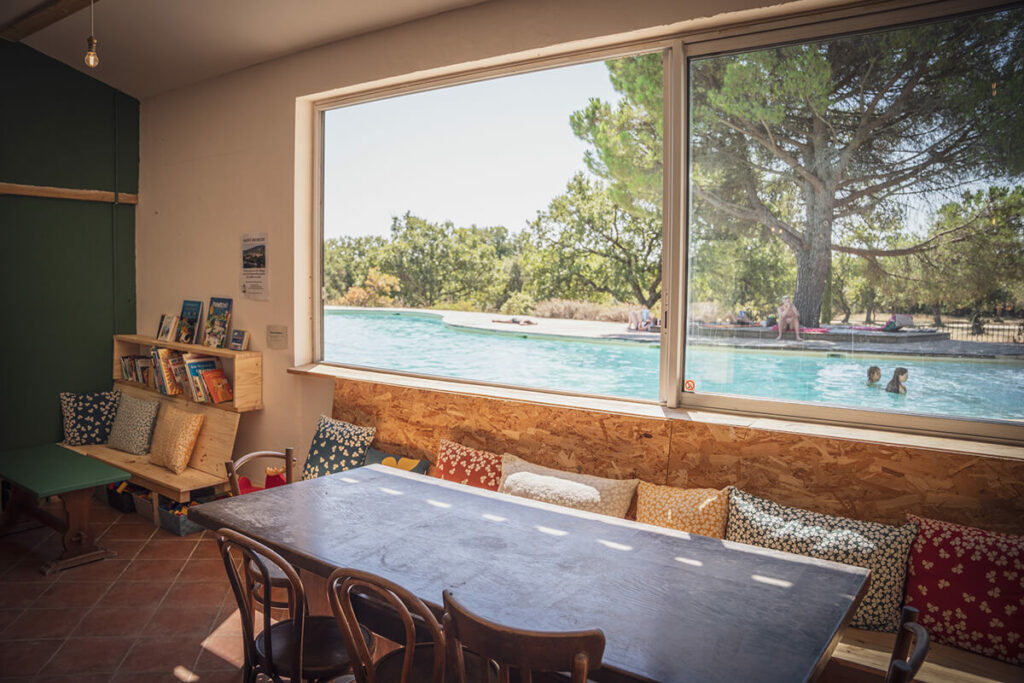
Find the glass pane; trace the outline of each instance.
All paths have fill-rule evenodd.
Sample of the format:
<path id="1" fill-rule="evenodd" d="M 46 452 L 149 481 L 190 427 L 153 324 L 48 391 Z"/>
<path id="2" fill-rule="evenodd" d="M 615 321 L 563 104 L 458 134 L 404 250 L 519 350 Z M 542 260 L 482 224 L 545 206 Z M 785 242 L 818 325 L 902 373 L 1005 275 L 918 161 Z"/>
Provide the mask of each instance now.
<path id="1" fill-rule="evenodd" d="M 324 173 L 324 360 L 343 364 L 564 391 L 657 400 L 658 394 L 661 269 L 662 58 L 656 54 L 578 65 L 413 94 L 332 110 L 325 114 Z"/>
<path id="2" fill-rule="evenodd" d="M 904 28 L 690 60 L 689 67 L 689 253 L 685 391 L 972 419 L 1021 420 L 1024 416 L 1024 175 L 1022 96 L 1024 92 L 1024 9 L 1017 9 Z"/>

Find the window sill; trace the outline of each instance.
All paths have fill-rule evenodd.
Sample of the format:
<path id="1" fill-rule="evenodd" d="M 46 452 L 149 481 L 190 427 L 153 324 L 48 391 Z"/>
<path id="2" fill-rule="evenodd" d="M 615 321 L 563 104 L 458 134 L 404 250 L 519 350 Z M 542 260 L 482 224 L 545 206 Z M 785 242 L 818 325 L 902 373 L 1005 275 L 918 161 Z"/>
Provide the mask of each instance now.
<path id="1" fill-rule="evenodd" d="M 619 414 L 642 418 L 687 421 L 731 427 L 796 434 L 800 435 L 956 453 L 977 456 L 1024 461 L 1024 447 L 973 440 L 931 436 L 892 431 L 717 412 L 665 407 L 656 403 L 517 388 L 455 380 L 435 379 L 384 371 L 352 368 L 320 363 L 313 363 L 287 369 L 290 374 L 348 380 L 452 393 Z"/>

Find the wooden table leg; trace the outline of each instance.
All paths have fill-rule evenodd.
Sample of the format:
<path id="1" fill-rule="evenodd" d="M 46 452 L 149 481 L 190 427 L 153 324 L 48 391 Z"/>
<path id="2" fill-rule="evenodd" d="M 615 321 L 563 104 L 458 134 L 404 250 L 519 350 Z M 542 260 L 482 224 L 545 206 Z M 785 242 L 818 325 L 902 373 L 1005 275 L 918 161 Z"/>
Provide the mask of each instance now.
<path id="1" fill-rule="evenodd" d="M 115 557 L 116 553 L 98 546 L 88 530 L 89 509 L 91 494 L 90 488 L 59 494 L 64 504 L 65 516 L 63 534 L 63 551 L 58 560 L 43 565 L 42 572 L 47 575 L 65 569 L 109 557 Z"/>

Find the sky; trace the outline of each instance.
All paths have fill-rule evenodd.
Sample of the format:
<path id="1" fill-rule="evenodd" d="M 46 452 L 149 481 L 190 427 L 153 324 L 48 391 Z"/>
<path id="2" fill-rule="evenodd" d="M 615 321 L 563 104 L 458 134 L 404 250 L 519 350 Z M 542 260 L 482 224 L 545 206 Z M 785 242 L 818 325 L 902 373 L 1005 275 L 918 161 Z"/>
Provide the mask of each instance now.
<path id="1" fill-rule="evenodd" d="M 391 218 L 408 212 L 433 222 L 450 220 L 458 226 L 504 226 L 517 233 L 562 191 L 573 174 L 586 169 L 583 159 L 588 146 L 573 135 L 569 125 L 570 114 L 585 107 L 591 97 L 617 103 L 620 99 L 611 84 L 603 61 L 416 93 L 332 110 L 325 114 L 324 197 L 324 237 L 390 234 Z"/>

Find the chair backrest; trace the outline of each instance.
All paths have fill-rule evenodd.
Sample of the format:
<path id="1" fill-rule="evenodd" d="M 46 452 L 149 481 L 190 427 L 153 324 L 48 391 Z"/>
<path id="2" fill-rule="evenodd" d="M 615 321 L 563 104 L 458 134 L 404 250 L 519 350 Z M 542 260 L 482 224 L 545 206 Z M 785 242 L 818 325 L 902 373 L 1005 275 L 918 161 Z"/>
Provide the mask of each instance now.
<path id="1" fill-rule="evenodd" d="M 511 670 L 516 668 L 523 683 L 531 683 L 533 672 L 571 672 L 572 683 L 585 683 L 589 671 L 600 668 L 605 644 L 604 633 L 599 629 L 569 632 L 543 632 L 515 629 L 486 620 L 470 612 L 455 599 L 447 589 L 443 594 L 445 611 L 444 626 L 449 652 L 449 666 L 454 669 L 456 682 L 466 683 L 463 648 L 470 650 L 485 660 L 482 668 L 486 673 L 487 683 L 491 681 L 492 669 L 488 662 L 496 665 L 499 682 L 509 683 Z"/>
<path id="2" fill-rule="evenodd" d="M 919 612 L 916 608 L 904 606 L 901 615 L 901 620 L 887 674 L 884 683 L 910 683 L 921 667 L 927 654 L 930 643 L 930 637 L 927 629 L 917 622 Z M 911 643 L 913 639 L 913 649 L 911 652 Z"/>
<path id="3" fill-rule="evenodd" d="M 248 453 L 235 460 L 229 460 L 224 463 L 232 495 L 236 496 L 241 495 L 238 478 L 238 472 L 242 465 L 251 460 L 258 458 L 272 458 L 284 460 L 285 478 L 288 485 L 294 481 L 296 459 L 293 454 L 293 448 L 289 447 L 285 449 L 284 453 L 273 451 L 259 451 Z"/>
<path id="4" fill-rule="evenodd" d="M 443 683 L 446 657 L 445 638 L 439 622 L 429 608 L 417 597 L 402 587 L 382 577 L 355 569 L 341 568 L 334 571 L 328 579 L 328 590 L 331 606 L 343 636 L 357 683 L 376 683 L 377 678 L 374 666 L 374 660 L 360 629 L 359 604 L 374 598 L 383 601 L 393 612 L 392 619 L 397 618 L 401 625 L 400 629 L 391 628 L 385 636 L 400 643 L 404 649 L 400 682 L 405 683 L 413 680 L 413 660 L 417 650 L 416 644 L 425 640 L 418 635 L 426 630 L 433 645 L 432 682 Z"/>
<path id="5" fill-rule="evenodd" d="M 292 621 L 295 638 L 295 646 L 290 654 L 292 658 L 291 671 L 301 673 L 304 629 L 307 609 L 303 585 L 295 569 L 284 559 L 274 551 L 251 538 L 226 528 L 217 531 L 218 544 L 232 590 L 238 605 L 242 624 L 244 652 L 246 664 L 257 672 L 273 675 L 278 669 L 273 660 L 273 654 L 271 610 L 265 609 L 262 613 L 262 626 L 265 642 L 265 660 L 259 658 L 255 644 L 255 618 L 251 608 L 255 591 L 270 591 L 271 577 L 266 561 L 270 561 L 280 569 L 287 579 L 287 599 L 288 618 Z M 242 576 L 255 571 L 256 577 Z M 259 596 L 261 602 L 265 601 L 266 596 Z"/>

